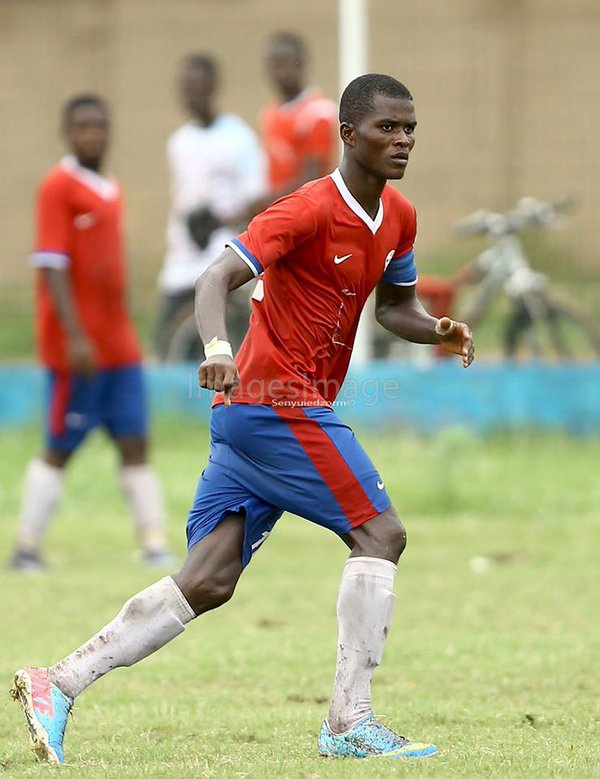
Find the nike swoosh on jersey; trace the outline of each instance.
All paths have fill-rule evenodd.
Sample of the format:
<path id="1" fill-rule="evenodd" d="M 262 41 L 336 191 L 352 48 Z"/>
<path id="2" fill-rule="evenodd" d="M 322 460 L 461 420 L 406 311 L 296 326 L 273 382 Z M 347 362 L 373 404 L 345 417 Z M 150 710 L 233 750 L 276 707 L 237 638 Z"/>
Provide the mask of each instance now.
<path id="1" fill-rule="evenodd" d="M 339 258 L 336 254 L 333 260 L 334 264 L 339 264 L 343 262 L 352 256 L 352 253 L 351 253 Z"/>
<path id="2" fill-rule="evenodd" d="M 81 214 L 75 216 L 73 220 L 74 226 L 78 229 L 82 230 L 87 229 L 91 227 L 95 224 L 97 220 L 95 212 L 89 212 Z"/>
<path id="3" fill-rule="evenodd" d="M 379 490 L 383 490 L 385 485 L 384 484 L 382 481 L 377 481 L 377 487 Z"/>

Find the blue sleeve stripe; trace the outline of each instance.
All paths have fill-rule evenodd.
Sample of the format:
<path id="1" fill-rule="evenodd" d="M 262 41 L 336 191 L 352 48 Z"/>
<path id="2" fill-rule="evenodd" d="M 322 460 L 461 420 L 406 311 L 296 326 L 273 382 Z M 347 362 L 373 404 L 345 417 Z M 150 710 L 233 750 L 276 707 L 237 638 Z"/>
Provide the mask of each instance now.
<path id="1" fill-rule="evenodd" d="M 414 251 L 410 250 L 407 254 L 393 258 L 383 275 L 382 280 L 388 283 L 405 286 L 409 286 L 417 282 L 417 271 L 414 259 Z"/>
<path id="2" fill-rule="evenodd" d="M 259 276 L 264 270 L 259 260 L 236 238 L 227 242 L 226 245 L 236 252 L 241 259 L 249 266 L 256 276 Z"/>

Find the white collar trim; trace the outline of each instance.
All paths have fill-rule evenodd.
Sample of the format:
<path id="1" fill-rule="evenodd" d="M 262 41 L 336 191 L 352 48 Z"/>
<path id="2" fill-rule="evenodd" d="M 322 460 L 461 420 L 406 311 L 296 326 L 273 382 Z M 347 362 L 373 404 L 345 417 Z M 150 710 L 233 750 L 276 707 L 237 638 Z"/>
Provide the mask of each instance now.
<path id="1" fill-rule="evenodd" d="M 339 168 L 336 168 L 330 175 L 344 201 L 348 206 L 367 226 L 374 235 L 377 232 L 383 221 L 384 211 L 383 201 L 380 197 L 378 211 L 374 220 L 369 215 L 352 194 L 344 181 Z"/>
<path id="2" fill-rule="evenodd" d="M 61 166 L 69 172 L 75 178 L 103 199 L 109 201 L 116 199 L 118 195 L 118 186 L 115 179 L 111 177 L 107 178 L 98 173 L 80 165 L 77 159 L 74 155 L 67 155 L 61 161 Z"/>

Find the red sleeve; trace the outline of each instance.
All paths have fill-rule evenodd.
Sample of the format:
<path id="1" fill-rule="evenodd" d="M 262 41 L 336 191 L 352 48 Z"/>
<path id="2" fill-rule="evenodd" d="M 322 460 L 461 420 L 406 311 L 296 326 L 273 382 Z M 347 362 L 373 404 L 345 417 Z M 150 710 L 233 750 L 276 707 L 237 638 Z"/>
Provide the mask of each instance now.
<path id="1" fill-rule="evenodd" d="M 402 257 L 413 250 L 416 236 L 417 226 L 417 221 L 416 210 L 412 203 L 405 201 L 404 213 L 402 215 L 402 228 L 398 243 L 394 257 L 397 258 Z"/>
<path id="2" fill-rule="evenodd" d="M 228 244 L 253 271 L 258 276 L 268 267 L 290 253 L 315 235 L 317 230 L 317 220 L 305 197 L 297 192 L 276 201 L 266 210 L 253 219 L 246 230 Z"/>
<path id="3" fill-rule="evenodd" d="M 69 237 L 71 222 L 66 179 L 52 175 L 43 181 L 38 192 L 35 211 L 36 217 L 36 235 L 33 262 L 38 267 L 58 267 L 63 268 L 67 266 L 69 254 Z"/>

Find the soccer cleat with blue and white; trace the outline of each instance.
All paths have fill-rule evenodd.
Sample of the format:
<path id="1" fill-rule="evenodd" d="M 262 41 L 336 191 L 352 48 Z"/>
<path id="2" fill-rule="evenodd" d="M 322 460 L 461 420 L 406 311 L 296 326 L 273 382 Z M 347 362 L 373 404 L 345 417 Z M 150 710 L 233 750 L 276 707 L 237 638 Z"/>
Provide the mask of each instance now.
<path id="1" fill-rule="evenodd" d="M 435 755 L 438 751 L 435 745 L 411 741 L 395 733 L 375 719 L 374 715 L 368 715 L 355 724 L 352 729 L 345 733 L 333 734 L 326 719 L 323 723 L 318 738 L 318 751 L 322 756 L 369 758 L 375 757 L 394 758 L 420 758 Z"/>
<path id="2" fill-rule="evenodd" d="M 50 680 L 46 668 L 25 668 L 17 671 L 14 678 L 14 685 L 10 692 L 12 696 L 22 707 L 30 734 L 31 747 L 39 761 L 60 764 L 64 762 L 63 741 L 68 716 L 73 704 L 73 700 L 60 691 Z"/>

